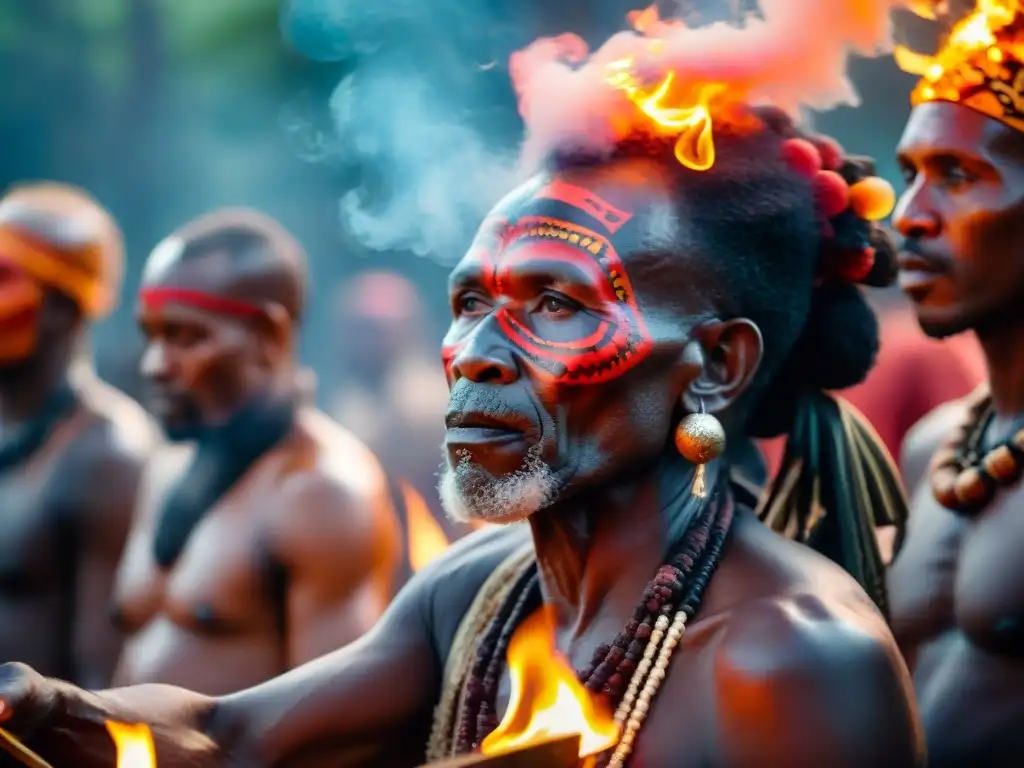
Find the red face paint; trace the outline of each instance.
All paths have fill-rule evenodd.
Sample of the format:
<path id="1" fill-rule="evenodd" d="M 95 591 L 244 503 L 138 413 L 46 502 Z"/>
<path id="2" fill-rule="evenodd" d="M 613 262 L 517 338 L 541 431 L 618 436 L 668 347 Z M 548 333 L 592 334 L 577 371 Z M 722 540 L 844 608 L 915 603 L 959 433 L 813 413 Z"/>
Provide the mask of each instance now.
<path id="1" fill-rule="evenodd" d="M 513 225 L 500 219 L 484 227 L 464 261 L 478 266 L 483 290 L 496 301 L 491 314 L 499 329 L 518 352 L 542 377 L 567 385 L 593 384 L 616 378 L 640 362 L 650 351 L 652 343 L 623 264 L 608 237 L 570 221 L 541 216 L 530 216 L 517 219 Z M 571 324 L 536 324 L 516 301 L 501 301 L 518 290 L 516 272 L 533 265 L 564 266 L 584 285 L 594 304 L 575 313 Z M 605 224 L 610 234 L 618 229 L 633 215 L 610 205 L 588 190 L 555 180 L 535 196 L 570 204 Z M 448 381 L 453 382 L 453 366 L 470 334 L 457 336 L 441 350 Z"/>
<path id="2" fill-rule="evenodd" d="M 248 318 L 258 317 L 263 314 L 263 308 L 245 301 L 220 296 L 197 290 L 171 287 L 151 287 L 140 289 L 139 300 L 148 310 L 159 310 L 168 304 L 181 304 L 217 314 Z"/>
<path id="3" fill-rule="evenodd" d="M 615 234 L 633 215 L 611 205 L 589 190 L 560 180 L 554 179 L 535 193 L 535 198 L 548 199 L 568 204 L 585 212 L 599 221 L 607 228 L 609 234 Z"/>

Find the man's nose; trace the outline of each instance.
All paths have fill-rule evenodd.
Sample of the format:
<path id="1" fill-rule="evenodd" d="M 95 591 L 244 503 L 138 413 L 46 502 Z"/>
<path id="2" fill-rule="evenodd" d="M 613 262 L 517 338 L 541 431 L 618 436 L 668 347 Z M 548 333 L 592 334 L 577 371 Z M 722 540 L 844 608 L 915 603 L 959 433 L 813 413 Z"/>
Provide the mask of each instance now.
<path id="1" fill-rule="evenodd" d="M 909 239 L 914 238 L 933 238 L 939 235 L 941 231 L 941 220 L 931 204 L 930 197 L 924 182 L 917 181 L 903 193 L 899 201 L 893 216 L 893 225 L 902 236 Z"/>
<path id="2" fill-rule="evenodd" d="M 476 383 L 486 383 L 507 384 L 517 380 L 519 373 L 516 360 L 512 353 L 509 343 L 497 330 L 489 327 L 490 323 L 485 323 L 476 330 L 459 350 L 453 359 L 451 368 L 455 379 L 464 377 Z"/>
<path id="3" fill-rule="evenodd" d="M 147 345 L 140 361 L 140 372 L 145 378 L 155 381 L 165 381 L 169 377 L 170 369 L 167 352 L 163 343 L 153 342 Z"/>

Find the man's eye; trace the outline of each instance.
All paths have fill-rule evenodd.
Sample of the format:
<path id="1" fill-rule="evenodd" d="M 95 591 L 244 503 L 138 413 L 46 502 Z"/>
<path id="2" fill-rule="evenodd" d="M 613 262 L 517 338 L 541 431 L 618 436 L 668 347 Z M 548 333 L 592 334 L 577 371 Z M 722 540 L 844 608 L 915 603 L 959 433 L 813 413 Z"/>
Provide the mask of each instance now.
<path id="1" fill-rule="evenodd" d="M 468 293 L 460 296 L 457 301 L 457 307 L 460 314 L 477 314 L 486 310 L 486 303 L 478 296 L 474 294 Z"/>
<path id="2" fill-rule="evenodd" d="M 952 187 L 957 187 L 972 183 L 977 180 L 977 177 L 961 166 L 957 165 L 946 168 L 942 175 L 942 182 L 945 186 Z"/>
<path id="3" fill-rule="evenodd" d="M 577 309 L 576 305 L 568 299 L 555 295 L 547 294 L 542 299 L 540 305 L 540 309 L 544 312 L 550 315 L 561 316 L 567 316 L 574 313 Z"/>

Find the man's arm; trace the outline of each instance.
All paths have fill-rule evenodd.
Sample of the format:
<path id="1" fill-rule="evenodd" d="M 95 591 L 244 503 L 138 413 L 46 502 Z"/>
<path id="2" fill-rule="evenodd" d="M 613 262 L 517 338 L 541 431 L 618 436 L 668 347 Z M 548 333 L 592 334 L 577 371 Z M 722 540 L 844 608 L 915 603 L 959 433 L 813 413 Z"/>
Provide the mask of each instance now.
<path id="1" fill-rule="evenodd" d="M 353 492 L 334 479 L 310 474 L 293 477 L 282 490 L 283 504 L 275 517 L 278 521 L 274 536 L 274 553 L 286 575 L 286 661 L 290 669 L 354 641 L 372 628 L 386 608 L 398 555 L 397 529 L 386 495 L 369 496 Z"/>
<path id="2" fill-rule="evenodd" d="M 104 719 L 152 725 L 160 768 L 200 768 L 233 765 L 261 768 L 282 764 L 319 766 L 412 765 L 422 756 L 441 677 L 440 662 L 435 652 L 429 622 L 433 591 L 447 559 L 440 558 L 414 577 L 401 592 L 374 629 L 354 643 L 251 689 L 216 700 L 172 686 L 145 685 L 91 693 L 39 675 L 20 664 L 0 664 L 0 721 L 53 764 L 90 768 L 110 768 L 110 740 L 103 726 Z M 458 595 L 453 610 L 465 610 Z"/>
<path id="3" fill-rule="evenodd" d="M 924 765 L 923 736 L 919 726 L 909 675 L 881 618 L 870 616 L 862 608 L 843 617 L 810 595 L 762 602 L 736 608 L 717 653 L 715 664 L 720 749 L 723 760 L 715 765 L 749 768 L 784 766 L 791 768 L 865 768 L 875 766 L 890 768 L 917 768 Z"/>
<path id="4" fill-rule="evenodd" d="M 111 618 L 110 602 L 119 561 L 130 530 L 140 481 L 145 462 L 144 451 L 116 442 L 104 428 L 103 433 L 85 440 L 72 477 L 78 480 L 70 491 L 74 498 L 72 502 L 73 527 L 76 537 L 75 603 L 73 635 L 70 639 L 74 664 L 74 682 L 86 688 L 97 689 L 109 685 L 123 639 Z"/>

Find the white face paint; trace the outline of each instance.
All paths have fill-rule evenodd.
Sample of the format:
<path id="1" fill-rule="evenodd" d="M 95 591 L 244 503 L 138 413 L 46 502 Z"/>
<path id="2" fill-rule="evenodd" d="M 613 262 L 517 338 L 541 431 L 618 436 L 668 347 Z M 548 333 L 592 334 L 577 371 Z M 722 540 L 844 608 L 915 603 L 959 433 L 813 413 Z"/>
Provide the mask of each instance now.
<path id="1" fill-rule="evenodd" d="M 178 260 L 185 247 L 185 241 L 179 237 L 171 236 L 158 243 L 151 253 L 145 265 L 142 277 L 142 282 L 158 282 Z"/>

